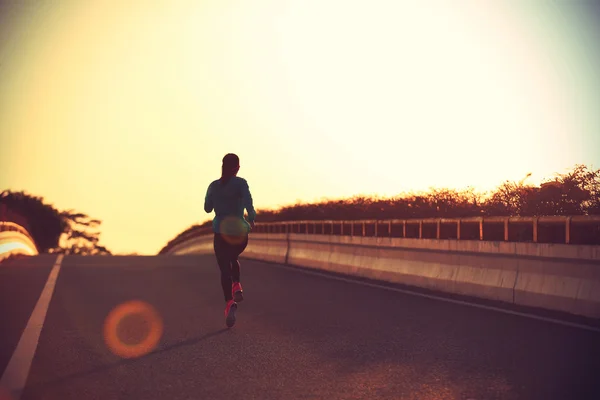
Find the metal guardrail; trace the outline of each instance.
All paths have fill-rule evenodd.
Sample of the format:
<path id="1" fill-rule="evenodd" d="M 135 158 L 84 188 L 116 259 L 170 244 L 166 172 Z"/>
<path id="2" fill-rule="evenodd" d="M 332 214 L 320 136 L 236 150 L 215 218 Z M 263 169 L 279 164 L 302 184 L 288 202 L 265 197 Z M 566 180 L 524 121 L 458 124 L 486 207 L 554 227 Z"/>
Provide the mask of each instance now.
<path id="1" fill-rule="evenodd" d="M 35 242 L 27 230 L 21 226 L 13 222 L 7 221 L 0 221 L 0 232 L 3 231 L 14 231 L 22 234 L 32 241 L 34 244 Z"/>
<path id="2" fill-rule="evenodd" d="M 22 241 L 13 242 L 8 242 L 4 241 L 0 246 L 0 261 L 15 254 L 23 254 L 23 249 L 26 249 L 26 253 L 31 255 L 38 253 L 37 246 L 28 231 L 22 226 L 14 222 L 8 221 L 0 221 L 0 233 L 5 232 L 15 232 L 27 238 L 32 243 L 27 244 Z"/>
<path id="3" fill-rule="evenodd" d="M 435 218 L 419 219 L 365 220 L 342 221 L 338 220 L 312 221 L 297 221 L 275 222 L 258 224 L 255 232 L 262 233 L 295 233 L 332 234 L 356 236 L 387 237 L 392 236 L 393 227 L 402 226 L 402 234 L 395 237 L 407 238 L 412 236 L 407 234 L 407 228 L 411 226 L 418 227 L 418 234 L 414 238 L 451 239 L 468 239 L 461 235 L 464 227 L 468 225 L 478 225 L 478 240 L 485 240 L 484 229 L 485 224 L 502 226 L 502 240 L 509 241 L 511 226 L 529 226 L 531 230 L 531 242 L 538 243 L 540 228 L 550 226 L 561 227 L 564 234 L 564 244 L 571 244 L 573 227 L 583 225 L 600 225 L 600 215 L 579 215 L 577 216 L 502 217 Z M 454 225 L 455 235 L 442 235 L 442 226 Z M 425 226 L 435 226 L 435 234 L 427 238 L 424 234 Z M 360 228 L 357 232 L 354 227 L 358 224 Z M 368 226 L 372 227 L 371 232 L 366 231 Z M 530 241 L 528 240 L 514 240 L 518 241 Z"/>
<path id="4" fill-rule="evenodd" d="M 540 236 L 552 236 L 550 243 L 572 244 L 574 229 L 580 229 L 584 226 L 592 226 L 600 233 L 600 215 L 579 215 L 575 216 L 550 216 L 528 217 L 517 216 L 507 217 L 502 216 L 453 218 L 403 219 L 372 220 L 306 220 L 256 223 L 254 233 L 287 233 L 339 235 L 374 237 L 389 237 L 433 239 L 476 240 L 490 240 L 524 242 L 549 242 L 540 240 Z M 212 233 L 212 227 L 197 227 L 170 242 L 161 252 L 165 252 L 177 245 L 189 239 Z M 539 235 L 542 230 L 545 235 Z"/>

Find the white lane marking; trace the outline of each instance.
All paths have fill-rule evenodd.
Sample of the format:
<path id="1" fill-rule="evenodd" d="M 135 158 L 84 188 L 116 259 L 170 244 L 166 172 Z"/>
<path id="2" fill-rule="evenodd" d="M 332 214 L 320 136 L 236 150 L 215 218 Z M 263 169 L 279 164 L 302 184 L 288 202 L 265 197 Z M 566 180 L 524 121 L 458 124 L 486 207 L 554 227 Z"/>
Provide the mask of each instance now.
<path id="1" fill-rule="evenodd" d="M 46 315 L 53 293 L 63 258 L 63 254 L 59 254 L 57 258 L 35 307 L 17 346 L 4 372 L 0 381 L 0 390 L 6 390 L 10 395 L 11 400 L 18 400 L 21 396 L 27 380 L 35 352 L 37 348 L 39 339 Z"/>
<path id="2" fill-rule="evenodd" d="M 306 274 L 319 276 L 331 279 L 368 286 L 376 288 L 389 290 L 406 294 L 411 295 L 457 304 L 493 311 L 524 317 L 571 327 L 591 331 L 596 333 L 600 333 L 600 328 L 598 328 L 582 324 L 546 317 L 539 316 L 534 314 L 523 312 L 514 311 L 497 307 L 479 304 L 432 295 L 372 283 L 360 281 L 355 279 L 339 277 L 314 271 L 306 270 L 301 267 L 287 266 L 279 264 L 271 264 L 273 265 Z M 251 260 L 254 261 L 261 261 L 259 260 Z"/>

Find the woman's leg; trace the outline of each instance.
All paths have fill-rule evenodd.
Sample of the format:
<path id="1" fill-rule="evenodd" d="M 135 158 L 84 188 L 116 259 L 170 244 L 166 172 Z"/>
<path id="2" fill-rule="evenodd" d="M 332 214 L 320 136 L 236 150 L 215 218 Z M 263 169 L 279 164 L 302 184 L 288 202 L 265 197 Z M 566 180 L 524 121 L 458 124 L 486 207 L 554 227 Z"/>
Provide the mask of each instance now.
<path id="1" fill-rule="evenodd" d="M 232 268 L 230 250 L 228 244 L 219 233 L 215 233 L 214 238 L 214 250 L 218 265 L 221 272 L 221 282 L 225 300 L 226 302 L 233 299 L 232 292 Z M 239 278 L 239 268 L 236 276 Z"/>
<path id="2" fill-rule="evenodd" d="M 233 298 L 236 302 L 240 302 L 244 300 L 243 293 L 243 289 L 240 282 L 240 270 L 239 255 L 243 252 L 247 245 L 248 241 L 248 236 L 240 238 L 235 246 L 232 246 L 230 255 L 231 259 L 230 266 L 231 264 L 231 274 L 233 283 L 231 289 Z"/>
<path id="3" fill-rule="evenodd" d="M 240 241 L 241 243 L 231 247 L 230 255 L 231 263 L 230 261 L 231 267 L 231 277 L 233 282 L 240 282 L 240 268 L 239 255 L 244 251 L 248 244 L 248 235 L 242 240 Z"/>

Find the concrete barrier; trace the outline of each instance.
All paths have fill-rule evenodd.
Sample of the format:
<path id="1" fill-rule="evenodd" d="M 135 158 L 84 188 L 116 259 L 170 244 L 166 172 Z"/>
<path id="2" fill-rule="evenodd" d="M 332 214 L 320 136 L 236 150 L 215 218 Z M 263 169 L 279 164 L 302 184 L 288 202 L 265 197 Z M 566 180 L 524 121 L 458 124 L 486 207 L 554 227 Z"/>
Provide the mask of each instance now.
<path id="1" fill-rule="evenodd" d="M 550 309 L 593 318 L 600 318 L 600 246 L 498 242 L 361 237 L 298 234 L 253 234 L 244 257 L 334 272 L 420 287 L 438 291 L 501 301 L 513 304 Z"/>
<path id="2" fill-rule="evenodd" d="M 598 319 L 600 315 L 600 246 L 506 242 L 396 238 L 282 233 L 253 233 L 250 237 L 248 247 L 241 257 L 340 273 L 445 292 L 570 313 Z M 213 252 L 211 234 L 188 240 L 171 249 L 170 254 L 208 254 Z"/>
<path id="3" fill-rule="evenodd" d="M 421 248 L 415 248 L 395 246 L 397 239 L 350 237 L 310 235 L 294 235 L 290 239 L 289 264 L 397 283 L 405 284 L 440 291 L 481 297 L 504 301 L 513 302 L 513 289 L 516 277 L 516 267 L 509 265 L 504 265 L 496 260 L 485 260 L 472 254 L 451 253 L 446 250 L 425 251 Z"/>
<path id="4" fill-rule="evenodd" d="M 197 254 L 208 254 L 213 253 L 213 235 L 206 235 L 197 237 L 187 240 L 171 249 L 170 254 L 178 255 Z"/>
<path id="5" fill-rule="evenodd" d="M 244 253 L 245 256 L 267 261 L 282 263 L 286 263 L 287 250 L 288 246 L 286 234 L 272 234 L 268 237 L 262 237 L 255 240 L 253 235 Z M 176 255 L 199 254 L 214 254 L 213 241 L 213 234 L 196 237 L 189 239 L 173 247 L 168 254 Z"/>
<path id="6" fill-rule="evenodd" d="M 244 257 L 279 263 L 283 264 L 287 263 L 288 251 L 288 234 L 251 234 L 248 245 L 243 254 Z"/>

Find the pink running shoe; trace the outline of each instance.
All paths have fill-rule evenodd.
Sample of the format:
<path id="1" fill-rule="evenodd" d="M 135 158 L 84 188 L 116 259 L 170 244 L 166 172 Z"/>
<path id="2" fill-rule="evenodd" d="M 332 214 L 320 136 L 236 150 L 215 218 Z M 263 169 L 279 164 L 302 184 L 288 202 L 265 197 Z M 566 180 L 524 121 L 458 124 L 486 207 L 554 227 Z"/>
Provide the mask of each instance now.
<path id="1" fill-rule="evenodd" d="M 239 302 L 243 301 L 243 291 L 240 282 L 234 282 L 232 285 L 232 295 L 235 302 Z"/>
<path id="2" fill-rule="evenodd" d="M 226 322 L 227 327 L 231 328 L 235 323 L 236 319 L 237 303 L 233 300 L 229 300 L 227 303 L 225 310 Z"/>

